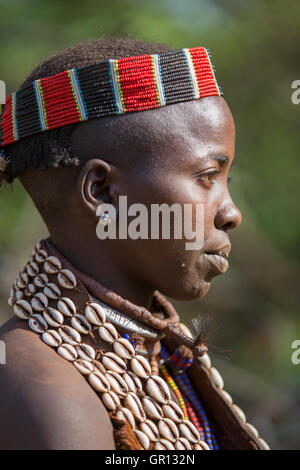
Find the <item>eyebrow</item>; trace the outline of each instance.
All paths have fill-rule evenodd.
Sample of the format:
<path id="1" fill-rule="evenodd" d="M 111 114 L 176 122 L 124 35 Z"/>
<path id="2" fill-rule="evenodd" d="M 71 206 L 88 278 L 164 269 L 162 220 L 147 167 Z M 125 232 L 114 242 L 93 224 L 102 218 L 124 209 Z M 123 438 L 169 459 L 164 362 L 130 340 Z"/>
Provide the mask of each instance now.
<path id="1" fill-rule="evenodd" d="M 223 154 L 212 153 L 208 153 L 205 157 L 200 157 L 201 162 L 206 161 L 212 160 L 217 161 L 220 165 L 221 166 L 226 166 L 229 162 L 229 157 Z"/>

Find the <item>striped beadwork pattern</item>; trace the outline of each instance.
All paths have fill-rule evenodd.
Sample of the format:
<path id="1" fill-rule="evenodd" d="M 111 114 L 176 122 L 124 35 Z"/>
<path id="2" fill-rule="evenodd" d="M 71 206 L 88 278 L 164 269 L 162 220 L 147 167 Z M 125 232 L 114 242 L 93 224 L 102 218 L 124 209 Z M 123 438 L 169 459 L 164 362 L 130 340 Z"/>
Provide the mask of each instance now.
<path id="1" fill-rule="evenodd" d="M 171 375 L 168 371 L 165 363 L 163 362 L 160 367 L 162 373 L 165 379 L 174 391 L 176 395 L 185 418 L 190 420 L 194 424 L 198 431 L 202 440 L 203 440 L 207 443 L 211 450 L 218 450 L 219 447 L 202 404 L 198 396 L 193 387 L 188 375 L 185 371 L 192 364 L 184 358 L 180 358 L 177 349 L 171 355 L 167 350 L 164 345 L 161 345 L 160 357 L 164 362 L 167 358 L 171 360 L 173 364 L 173 370 L 177 368 L 178 372 Z"/>
<path id="2" fill-rule="evenodd" d="M 222 93 L 217 83 L 208 50 L 203 47 L 196 47 L 167 53 L 129 57 L 118 60 L 110 60 L 68 70 L 46 78 L 42 78 L 8 96 L 1 117 L 1 147 L 6 146 L 28 136 L 67 125 L 90 119 L 158 108 L 167 105 L 201 98 L 209 96 L 218 96 Z"/>

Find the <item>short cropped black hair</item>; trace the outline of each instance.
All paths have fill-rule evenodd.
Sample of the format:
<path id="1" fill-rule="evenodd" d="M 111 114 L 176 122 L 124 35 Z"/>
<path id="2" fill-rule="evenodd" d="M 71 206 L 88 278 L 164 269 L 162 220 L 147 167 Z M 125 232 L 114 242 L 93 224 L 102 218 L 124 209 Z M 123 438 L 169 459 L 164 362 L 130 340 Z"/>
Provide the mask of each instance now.
<path id="1" fill-rule="evenodd" d="M 0 186 L 1 178 L 10 183 L 23 171 L 31 167 L 39 168 L 45 170 L 50 167 L 55 168 L 61 166 L 80 166 L 80 161 L 71 147 L 70 140 L 71 133 L 77 124 L 72 124 L 27 137 L 18 142 L 5 147 L 5 157 L 0 160 Z M 20 89 L 27 86 L 35 80 L 48 77 L 61 72 L 65 70 L 111 59 L 119 59 L 133 55 L 152 54 L 165 52 L 173 50 L 163 45 L 125 38 L 110 38 L 102 37 L 102 38 L 77 44 L 51 56 L 34 69 L 22 85 Z"/>

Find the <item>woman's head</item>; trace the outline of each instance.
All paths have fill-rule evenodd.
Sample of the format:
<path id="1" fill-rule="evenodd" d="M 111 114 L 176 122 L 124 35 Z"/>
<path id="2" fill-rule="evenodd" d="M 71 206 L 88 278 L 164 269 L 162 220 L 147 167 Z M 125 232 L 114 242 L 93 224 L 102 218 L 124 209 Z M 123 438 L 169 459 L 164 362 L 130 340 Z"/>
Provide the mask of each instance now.
<path id="1" fill-rule="evenodd" d="M 158 289 L 166 295 L 179 300 L 189 300 L 202 297 L 207 291 L 213 277 L 226 271 L 227 264 L 224 258 L 230 251 L 228 231 L 241 223 L 241 215 L 231 198 L 227 187 L 228 174 L 234 158 L 235 131 L 232 115 L 224 99 L 216 96 L 174 104 L 162 108 L 114 117 L 107 117 L 78 124 L 65 131 L 64 152 L 54 149 L 52 155 L 54 163 L 64 159 L 71 167 L 48 168 L 46 172 L 29 165 L 21 171 L 20 178 L 40 211 L 48 227 L 53 240 L 61 244 L 66 243 L 90 257 L 90 263 L 95 265 L 93 271 L 97 271 L 97 264 L 108 273 L 117 270 L 124 277 L 135 280 L 151 289 Z M 120 209 L 118 204 L 120 196 L 127 196 L 127 206 L 137 203 L 144 204 L 150 215 L 153 204 L 168 204 L 191 205 L 194 211 L 198 204 L 203 208 L 203 247 L 193 250 L 186 250 L 186 237 L 174 239 L 171 232 L 171 239 L 134 239 L 99 240 L 96 235 L 97 209 L 102 203 L 115 205 L 118 219 Z M 139 45 L 139 50 L 132 51 L 128 42 L 127 55 L 162 52 L 162 47 Z M 62 63 L 62 70 L 79 64 Z M 64 131 L 57 131 L 56 136 L 63 135 Z M 132 49 L 141 43 L 131 43 Z M 21 142 L 12 146 L 22 146 Z M 151 224 L 149 218 L 149 234 Z M 220 256 L 214 254 L 221 252 Z"/>

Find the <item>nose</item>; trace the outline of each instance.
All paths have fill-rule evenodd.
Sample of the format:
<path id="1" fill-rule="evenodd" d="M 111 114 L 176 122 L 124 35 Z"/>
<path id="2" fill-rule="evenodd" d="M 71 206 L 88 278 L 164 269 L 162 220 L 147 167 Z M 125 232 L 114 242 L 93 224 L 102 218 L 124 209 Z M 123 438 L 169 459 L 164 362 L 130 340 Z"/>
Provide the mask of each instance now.
<path id="1" fill-rule="evenodd" d="M 217 229 L 222 230 L 226 232 L 237 227 L 241 224 L 242 220 L 242 215 L 239 209 L 234 203 L 230 197 L 229 201 L 228 199 L 221 204 L 215 216 L 214 224 Z"/>

